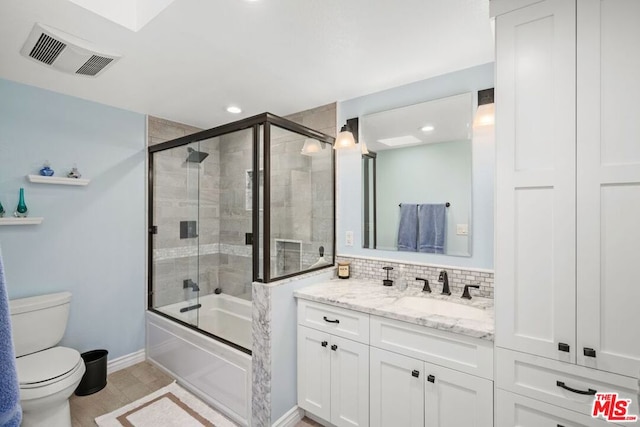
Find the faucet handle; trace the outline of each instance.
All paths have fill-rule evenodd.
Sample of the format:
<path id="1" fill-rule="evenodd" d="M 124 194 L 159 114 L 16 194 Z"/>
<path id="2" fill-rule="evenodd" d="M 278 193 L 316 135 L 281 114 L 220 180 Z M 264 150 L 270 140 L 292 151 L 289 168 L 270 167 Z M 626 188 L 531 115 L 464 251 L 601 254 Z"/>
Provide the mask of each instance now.
<path id="1" fill-rule="evenodd" d="M 415 280 L 418 281 L 422 281 L 424 282 L 423 291 L 424 292 L 432 293 L 430 288 L 428 279 L 427 279 L 416 277 Z"/>
<path id="2" fill-rule="evenodd" d="M 479 289 L 480 287 L 480 285 L 465 285 L 464 288 L 461 298 L 467 299 L 471 299 L 472 298 L 469 292 L 469 288 L 474 288 Z"/>

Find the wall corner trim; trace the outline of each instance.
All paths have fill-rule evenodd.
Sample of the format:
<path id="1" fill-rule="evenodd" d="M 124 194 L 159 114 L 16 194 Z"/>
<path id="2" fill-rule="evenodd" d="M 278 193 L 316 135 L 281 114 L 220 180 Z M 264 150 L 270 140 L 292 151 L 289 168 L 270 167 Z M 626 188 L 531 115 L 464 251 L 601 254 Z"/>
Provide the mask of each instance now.
<path id="1" fill-rule="evenodd" d="M 294 427 L 298 422 L 304 418 L 304 411 L 297 406 L 295 406 L 288 411 L 280 418 L 272 424 L 272 427 Z"/>

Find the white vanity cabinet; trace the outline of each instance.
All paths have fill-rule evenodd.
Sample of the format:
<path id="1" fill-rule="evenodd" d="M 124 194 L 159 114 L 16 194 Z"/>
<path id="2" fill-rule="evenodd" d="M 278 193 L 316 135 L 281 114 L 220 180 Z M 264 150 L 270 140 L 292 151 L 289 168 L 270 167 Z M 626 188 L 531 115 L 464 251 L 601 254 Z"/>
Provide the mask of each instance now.
<path id="1" fill-rule="evenodd" d="M 496 159 L 496 346 L 636 378 L 640 375 L 640 339 L 628 332 L 640 324 L 640 288 L 636 266 L 640 257 L 640 101 L 640 80 L 637 75 L 640 64 L 640 26 L 640 3 L 636 0 L 492 0 L 492 10 L 496 16 Z"/>
<path id="2" fill-rule="evenodd" d="M 339 427 L 356 426 L 369 426 L 369 361 L 368 328 L 366 336 L 358 335 L 357 325 L 368 324 L 368 315 L 305 301 L 299 301 L 298 312 L 298 405 L 303 409 Z M 359 342 L 336 335 L 334 333 L 353 335 L 355 330 L 356 338 L 366 342 Z M 305 326 L 311 322 L 317 329 Z M 315 323 L 319 318 L 322 322 Z"/>
<path id="3" fill-rule="evenodd" d="M 489 427 L 493 425 L 493 382 L 488 380 L 384 350 L 371 347 L 370 359 L 371 407 L 371 427 L 399 426 L 414 427 L 453 427 L 464 426 Z"/>
<path id="4" fill-rule="evenodd" d="M 493 345 L 491 341 L 471 337 L 310 301 L 298 299 L 298 405 L 303 409 L 337 426 L 408 427 L 493 427 Z"/>

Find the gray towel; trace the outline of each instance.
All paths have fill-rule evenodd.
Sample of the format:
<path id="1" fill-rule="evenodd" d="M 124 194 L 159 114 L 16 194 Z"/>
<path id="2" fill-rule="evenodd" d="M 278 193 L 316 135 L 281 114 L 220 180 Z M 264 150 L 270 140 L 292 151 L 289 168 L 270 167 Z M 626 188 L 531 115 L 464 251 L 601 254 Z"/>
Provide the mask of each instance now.
<path id="1" fill-rule="evenodd" d="M 9 427 L 18 427 L 21 422 L 22 414 L 20 405 L 19 386 L 17 375 L 11 330 L 10 316 L 1 251 L 0 252 L 0 368 L 0 426 Z"/>
<path id="2" fill-rule="evenodd" d="M 418 212 L 418 252 L 443 254 L 444 253 L 446 222 L 446 208 L 445 204 L 420 204 Z"/>
<path id="3" fill-rule="evenodd" d="M 417 217 L 418 211 L 418 204 L 406 204 L 402 203 L 400 207 L 400 217 L 398 233 L 397 247 L 398 251 L 417 251 L 418 233 L 418 221 Z"/>

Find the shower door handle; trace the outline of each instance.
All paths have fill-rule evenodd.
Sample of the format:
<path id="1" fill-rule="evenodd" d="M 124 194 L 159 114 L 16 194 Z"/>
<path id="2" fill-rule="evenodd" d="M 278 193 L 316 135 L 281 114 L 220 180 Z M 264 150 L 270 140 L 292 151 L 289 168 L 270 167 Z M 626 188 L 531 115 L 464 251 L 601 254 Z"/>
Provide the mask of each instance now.
<path id="1" fill-rule="evenodd" d="M 329 323 L 334 323 L 338 324 L 340 322 L 339 319 L 331 320 L 329 319 L 325 316 L 323 316 L 324 320 Z"/>

